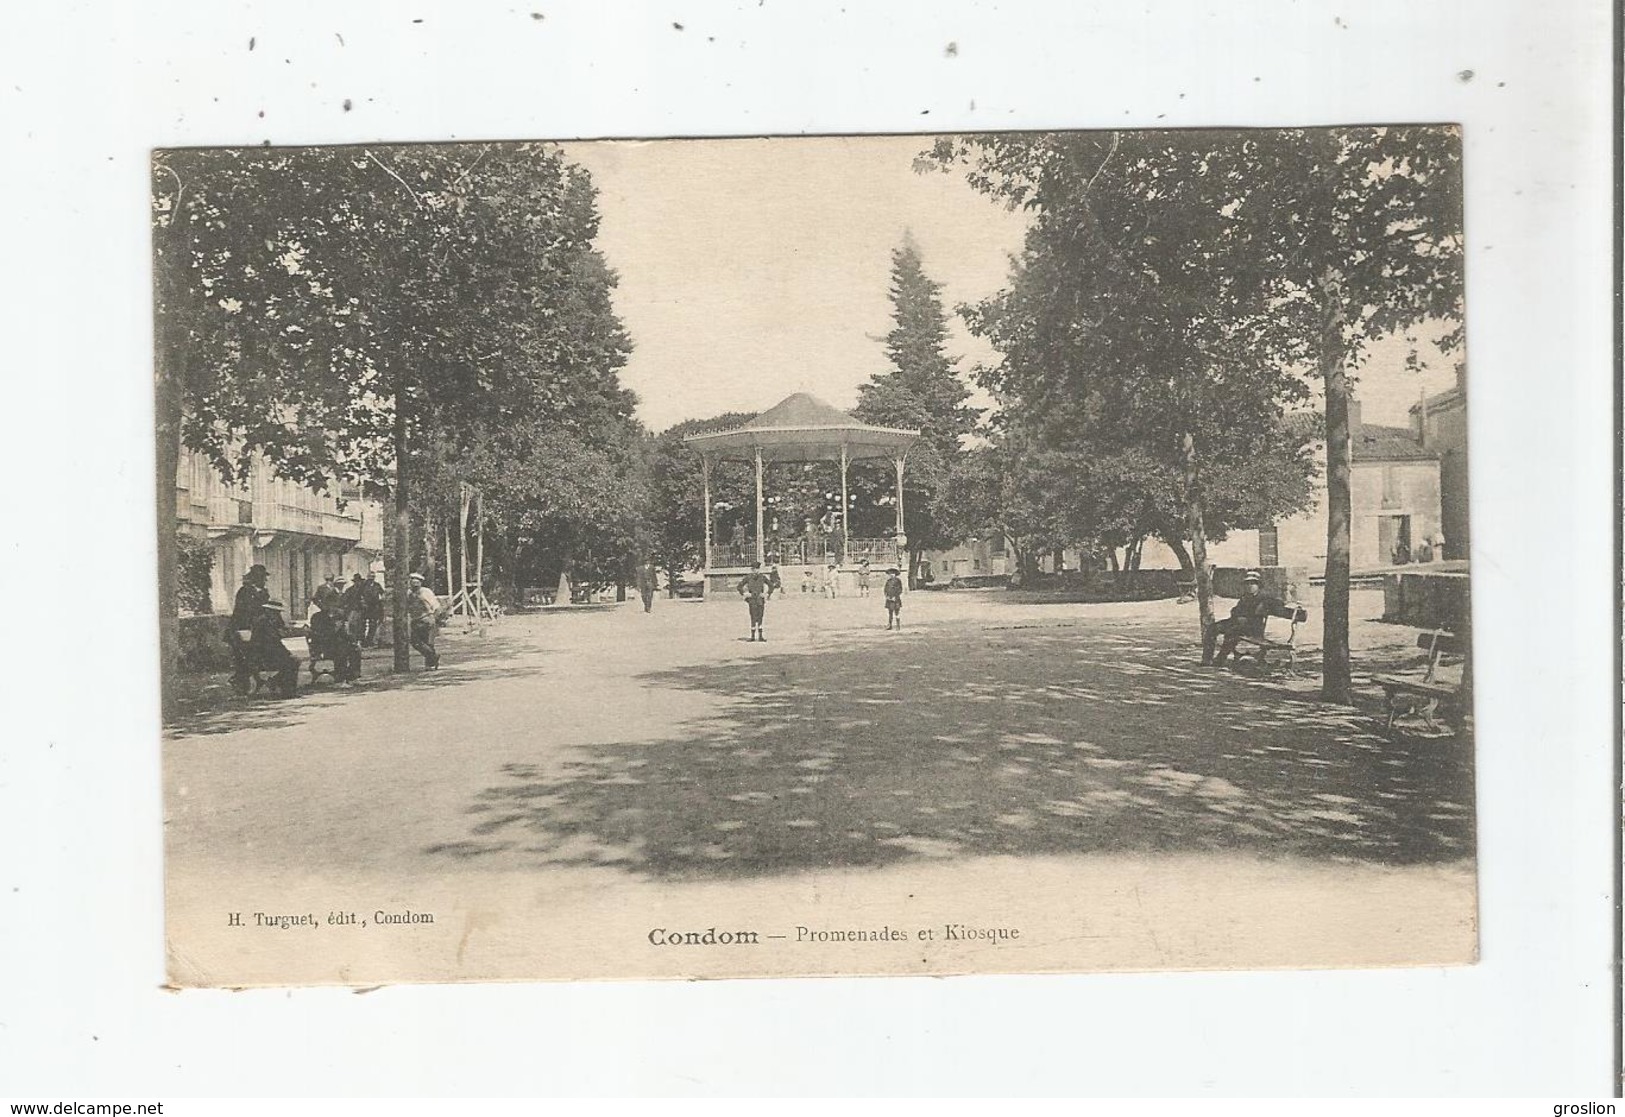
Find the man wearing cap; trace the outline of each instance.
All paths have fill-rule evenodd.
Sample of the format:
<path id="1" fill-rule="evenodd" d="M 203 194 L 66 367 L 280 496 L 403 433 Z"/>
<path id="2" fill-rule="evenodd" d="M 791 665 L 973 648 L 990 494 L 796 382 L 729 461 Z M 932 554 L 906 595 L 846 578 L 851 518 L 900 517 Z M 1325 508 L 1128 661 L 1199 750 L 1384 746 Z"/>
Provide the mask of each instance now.
<path id="1" fill-rule="evenodd" d="M 251 627 L 251 636 L 248 643 L 248 659 L 256 669 L 274 672 L 273 686 L 278 696 L 291 697 L 296 693 L 299 662 L 283 643 L 289 632 L 282 613 L 283 603 L 276 599 L 268 599 L 260 606 Z"/>
<path id="2" fill-rule="evenodd" d="M 888 576 L 883 586 L 883 597 L 888 620 L 887 625 L 888 630 L 900 629 L 900 612 L 902 603 L 903 585 L 898 567 L 890 567 L 887 571 Z"/>
<path id="3" fill-rule="evenodd" d="M 423 655 L 426 669 L 437 669 L 440 657 L 435 648 L 439 614 L 441 607 L 437 596 L 425 585 L 423 575 L 415 572 L 409 575 L 408 611 L 410 620 L 410 636 L 411 646 Z"/>
<path id="4" fill-rule="evenodd" d="M 749 608 L 750 624 L 750 635 L 747 642 L 759 641 L 765 642 L 765 634 L 763 630 L 765 611 L 765 601 L 768 590 L 768 579 L 761 571 L 761 562 L 752 562 L 751 573 L 742 578 L 737 588 L 740 595 L 746 599 Z"/>
<path id="5" fill-rule="evenodd" d="M 1260 593 L 1261 575 L 1255 571 L 1250 571 L 1244 576 L 1243 595 L 1233 608 L 1228 619 L 1216 621 L 1204 634 L 1203 649 L 1203 665 L 1223 666 L 1233 654 L 1237 644 L 1243 636 L 1262 638 L 1267 618 L 1282 607 L 1281 603 Z M 1217 658 L 1214 653 L 1215 643 L 1219 643 Z"/>

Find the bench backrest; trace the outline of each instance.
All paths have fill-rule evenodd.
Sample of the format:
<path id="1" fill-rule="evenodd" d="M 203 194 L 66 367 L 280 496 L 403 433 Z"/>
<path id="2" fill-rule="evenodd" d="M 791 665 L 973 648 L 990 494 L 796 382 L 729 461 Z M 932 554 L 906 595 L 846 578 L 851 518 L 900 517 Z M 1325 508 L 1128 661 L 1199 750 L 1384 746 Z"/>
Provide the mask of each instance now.
<path id="1" fill-rule="evenodd" d="M 1425 681 L 1433 681 L 1442 657 L 1465 657 L 1467 650 L 1466 642 L 1454 634 L 1442 629 L 1420 633 L 1417 639 L 1416 646 L 1427 651 L 1429 656 L 1426 673 L 1424 677 Z"/>
<path id="2" fill-rule="evenodd" d="M 1417 638 L 1416 647 L 1443 655 L 1465 655 L 1466 645 L 1461 638 L 1444 630 L 1438 630 L 1421 633 Z"/>
<path id="3" fill-rule="evenodd" d="M 1268 617 L 1290 621 L 1291 626 L 1284 643 L 1294 643 L 1297 627 L 1308 619 L 1308 611 L 1301 606 L 1289 603 L 1270 609 Z M 1264 635 L 1268 636 L 1268 626 L 1266 622 Z"/>

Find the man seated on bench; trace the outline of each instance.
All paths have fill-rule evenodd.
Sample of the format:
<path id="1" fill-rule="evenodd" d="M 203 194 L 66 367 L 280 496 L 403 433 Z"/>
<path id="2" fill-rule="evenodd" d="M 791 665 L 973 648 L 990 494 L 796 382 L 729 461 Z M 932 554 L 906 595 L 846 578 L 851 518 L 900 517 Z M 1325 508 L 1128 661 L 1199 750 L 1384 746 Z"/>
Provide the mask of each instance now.
<path id="1" fill-rule="evenodd" d="M 1216 621 L 1204 634 L 1203 649 L 1203 665 L 1222 666 L 1234 655 L 1238 643 L 1244 636 L 1259 640 L 1264 639 L 1266 620 L 1273 615 L 1279 615 L 1286 609 L 1283 603 L 1261 592 L 1261 575 L 1255 571 L 1250 571 L 1244 576 L 1243 595 L 1233 608 L 1228 619 Z M 1214 650 L 1216 642 L 1219 646 L 1216 658 Z"/>

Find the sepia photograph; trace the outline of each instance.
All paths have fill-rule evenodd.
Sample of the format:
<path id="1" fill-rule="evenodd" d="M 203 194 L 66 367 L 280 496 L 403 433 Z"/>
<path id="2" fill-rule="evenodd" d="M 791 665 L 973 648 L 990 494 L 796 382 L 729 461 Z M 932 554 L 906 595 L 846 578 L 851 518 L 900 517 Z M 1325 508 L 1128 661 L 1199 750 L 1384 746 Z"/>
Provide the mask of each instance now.
<path id="1" fill-rule="evenodd" d="M 1462 140 L 1452 124 L 158 149 L 151 164 L 167 978 L 176 987 L 1466 965 L 1478 957 Z"/>

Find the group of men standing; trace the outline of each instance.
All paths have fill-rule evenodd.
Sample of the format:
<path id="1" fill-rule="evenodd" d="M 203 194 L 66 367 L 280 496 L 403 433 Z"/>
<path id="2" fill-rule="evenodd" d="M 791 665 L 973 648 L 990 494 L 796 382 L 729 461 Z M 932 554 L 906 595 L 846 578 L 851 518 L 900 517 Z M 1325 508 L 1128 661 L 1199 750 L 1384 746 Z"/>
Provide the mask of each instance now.
<path id="1" fill-rule="evenodd" d="M 377 646 L 384 616 L 384 591 L 374 572 L 356 573 L 347 587 L 333 574 L 311 595 L 312 610 L 307 629 L 312 659 L 332 661 L 335 681 L 346 686 L 360 677 L 362 648 Z M 299 633 L 286 622 L 284 602 L 272 597 L 268 589 L 269 571 L 263 564 L 254 564 L 244 576 L 236 595 L 226 638 L 233 655 L 235 674 L 242 679 L 261 671 L 271 673 L 273 692 L 290 697 L 297 689 L 299 661 L 285 646 L 284 640 Z M 410 574 L 408 607 L 411 646 L 423 656 L 426 669 L 438 668 L 440 658 L 435 645 L 442 609 L 437 596 L 425 586 L 422 574 Z"/>

